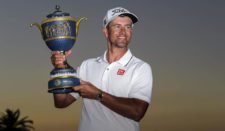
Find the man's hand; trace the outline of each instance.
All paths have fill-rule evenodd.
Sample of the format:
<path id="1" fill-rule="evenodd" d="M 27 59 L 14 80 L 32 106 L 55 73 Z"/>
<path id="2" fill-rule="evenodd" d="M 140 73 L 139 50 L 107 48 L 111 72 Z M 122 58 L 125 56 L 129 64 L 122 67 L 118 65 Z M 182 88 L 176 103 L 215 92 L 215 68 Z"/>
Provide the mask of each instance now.
<path id="1" fill-rule="evenodd" d="M 79 93 L 83 98 L 96 99 L 96 98 L 100 91 L 99 89 L 89 82 L 83 81 L 81 79 L 80 84 L 79 86 L 75 86 L 74 89 L 75 91 L 79 92 Z"/>
<path id="2" fill-rule="evenodd" d="M 58 51 L 54 51 L 52 52 L 51 61 L 54 67 L 57 68 L 64 68 L 65 66 L 64 61 L 65 63 L 66 59 L 72 52 L 70 49 L 69 51 L 65 52 L 65 54 L 62 53 Z"/>

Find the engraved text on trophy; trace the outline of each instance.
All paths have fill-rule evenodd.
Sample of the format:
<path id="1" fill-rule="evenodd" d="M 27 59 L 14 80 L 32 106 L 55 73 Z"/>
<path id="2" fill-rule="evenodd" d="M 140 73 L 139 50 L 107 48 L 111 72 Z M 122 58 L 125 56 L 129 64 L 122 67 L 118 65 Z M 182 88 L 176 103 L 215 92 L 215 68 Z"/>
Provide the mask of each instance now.
<path id="1" fill-rule="evenodd" d="M 51 38 L 62 36 L 71 36 L 71 29 L 69 23 L 70 22 L 64 21 L 61 23 L 54 24 L 48 25 L 47 24 L 44 28 L 44 38 L 47 40 Z"/>

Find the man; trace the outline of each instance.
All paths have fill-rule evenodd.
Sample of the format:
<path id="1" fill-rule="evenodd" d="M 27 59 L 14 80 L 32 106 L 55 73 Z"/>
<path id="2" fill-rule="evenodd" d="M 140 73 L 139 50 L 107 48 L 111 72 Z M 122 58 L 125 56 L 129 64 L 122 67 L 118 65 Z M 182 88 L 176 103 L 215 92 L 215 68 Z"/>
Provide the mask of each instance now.
<path id="1" fill-rule="evenodd" d="M 68 94 L 54 94 L 54 100 L 56 108 L 63 108 L 68 106 L 74 102 L 81 96 L 83 99 L 83 104 L 79 130 L 82 131 L 140 131 L 139 122 L 143 117 L 149 105 L 151 99 L 152 85 L 152 74 L 150 66 L 143 61 L 135 57 L 131 52 L 128 47 L 132 36 L 133 26 L 138 20 L 136 15 L 121 7 L 117 7 L 107 11 L 107 13 L 103 21 L 103 32 L 107 42 L 107 49 L 103 55 L 97 58 L 87 60 L 82 63 L 78 71 L 78 76 L 81 80 L 81 85 L 74 87 L 75 92 Z M 68 51 L 65 56 L 62 55 L 58 52 L 53 52 L 52 57 L 52 62 L 55 67 L 62 67 L 66 57 L 70 55 L 72 51 Z"/>

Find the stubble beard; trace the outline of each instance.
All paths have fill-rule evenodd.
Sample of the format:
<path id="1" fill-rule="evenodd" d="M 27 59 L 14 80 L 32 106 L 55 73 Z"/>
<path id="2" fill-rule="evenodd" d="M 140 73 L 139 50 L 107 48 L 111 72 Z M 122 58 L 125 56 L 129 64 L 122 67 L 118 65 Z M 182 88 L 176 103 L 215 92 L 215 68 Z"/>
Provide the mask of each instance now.
<path id="1" fill-rule="evenodd" d="M 127 44 L 123 42 L 118 42 L 120 43 L 115 44 L 115 47 L 120 48 L 126 48 L 127 46 Z"/>
<path id="2" fill-rule="evenodd" d="M 125 39 L 121 40 L 117 40 L 113 43 L 115 44 L 111 44 L 115 47 L 120 48 L 127 48 L 128 46 L 129 41 Z"/>

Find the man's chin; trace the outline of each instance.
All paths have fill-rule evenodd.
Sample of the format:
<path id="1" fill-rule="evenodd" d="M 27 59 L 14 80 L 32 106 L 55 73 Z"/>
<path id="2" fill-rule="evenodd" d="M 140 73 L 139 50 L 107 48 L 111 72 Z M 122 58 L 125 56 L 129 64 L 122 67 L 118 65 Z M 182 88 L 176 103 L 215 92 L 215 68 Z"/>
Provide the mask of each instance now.
<path id="1" fill-rule="evenodd" d="M 126 48 L 127 46 L 127 44 L 125 43 L 121 43 L 117 44 L 117 47 L 120 48 Z"/>

